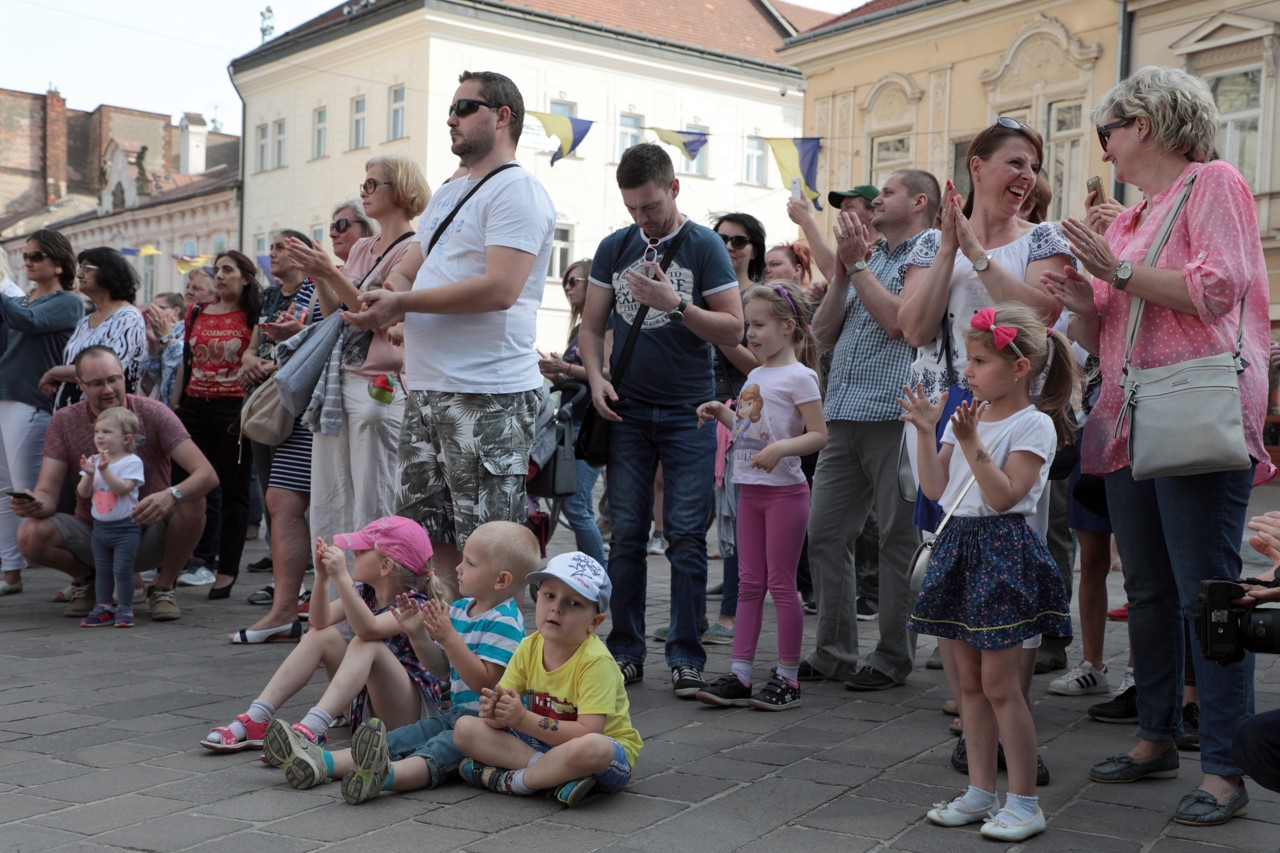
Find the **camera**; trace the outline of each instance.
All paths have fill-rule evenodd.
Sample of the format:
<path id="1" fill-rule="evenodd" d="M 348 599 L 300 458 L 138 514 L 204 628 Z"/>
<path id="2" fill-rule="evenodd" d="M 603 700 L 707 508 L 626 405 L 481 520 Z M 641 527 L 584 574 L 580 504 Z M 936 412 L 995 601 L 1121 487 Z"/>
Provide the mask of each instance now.
<path id="1" fill-rule="evenodd" d="M 1232 600 L 1244 597 L 1245 591 L 1239 582 L 1225 579 L 1202 581 L 1198 612 L 1195 618 L 1195 630 L 1203 656 L 1208 660 L 1224 665 L 1242 660 L 1246 651 L 1280 654 L 1280 609 L 1242 607 L 1234 604 Z"/>

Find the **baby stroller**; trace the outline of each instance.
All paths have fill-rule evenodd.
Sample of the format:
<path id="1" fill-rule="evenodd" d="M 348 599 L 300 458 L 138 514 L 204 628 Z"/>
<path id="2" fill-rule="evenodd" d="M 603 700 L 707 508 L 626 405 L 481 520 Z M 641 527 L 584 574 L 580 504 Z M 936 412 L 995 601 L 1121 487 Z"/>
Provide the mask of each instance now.
<path id="1" fill-rule="evenodd" d="M 543 557 L 546 558 L 546 545 L 558 524 L 561 500 L 574 494 L 577 489 L 576 459 L 574 449 L 576 432 L 573 421 L 573 406 L 587 394 L 587 386 L 577 382 L 564 382 L 553 385 L 544 399 L 535 427 L 526 486 L 529 515 L 526 524 L 537 537 Z"/>

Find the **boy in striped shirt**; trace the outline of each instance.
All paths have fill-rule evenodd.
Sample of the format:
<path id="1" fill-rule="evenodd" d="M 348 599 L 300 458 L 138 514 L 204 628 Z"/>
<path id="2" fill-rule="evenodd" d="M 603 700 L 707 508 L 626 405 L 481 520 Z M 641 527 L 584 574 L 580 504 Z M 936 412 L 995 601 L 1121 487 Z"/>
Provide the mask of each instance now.
<path id="1" fill-rule="evenodd" d="M 494 521 L 480 525 L 467 540 L 457 572 L 459 598 L 446 613 L 429 603 L 425 608 L 402 596 L 394 611 L 420 660 L 439 678 L 447 671 L 451 682 L 452 708 L 442 716 L 428 718 L 390 732 L 378 718 L 367 719 L 353 732 L 351 749 L 329 752 L 301 738 L 291 738 L 291 754 L 282 767 L 292 787 L 306 789 L 335 778 L 342 778 L 342 795 L 348 803 L 357 804 L 376 797 L 382 790 L 407 791 L 437 786 L 456 770 L 464 755 L 453 746 L 453 729 L 459 717 L 478 714 L 481 690 L 496 686 L 526 632 L 519 604 L 514 595 L 537 566 L 540 555 L 537 543 L 529 529 L 509 521 Z"/>

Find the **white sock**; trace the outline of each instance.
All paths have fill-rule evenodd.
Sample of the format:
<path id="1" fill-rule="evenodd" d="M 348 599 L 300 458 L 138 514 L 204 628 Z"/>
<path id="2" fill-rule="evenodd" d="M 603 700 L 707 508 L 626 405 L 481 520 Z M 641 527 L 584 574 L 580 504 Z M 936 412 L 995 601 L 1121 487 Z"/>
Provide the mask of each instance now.
<path id="1" fill-rule="evenodd" d="M 998 800 L 996 793 L 984 790 L 970 785 L 962 796 L 957 800 L 968 810 L 975 811 L 989 808 L 997 804 Z"/>
<path id="2" fill-rule="evenodd" d="M 510 789 L 513 794 L 527 795 L 532 794 L 533 790 L 524 781 L 524 776 L 527 769 L 521 769 L 512 772 L 509 778 Z"/>
<path id="3" fill-rule="evenodd" d="M 317 738 L 323 740 L 327 734 L 327 729 L 334 724 L 335 719 L 320 707 L 316 706 L 311 708 L 299 723 L 308 727 L 316 734 Z"/>
<path id="4" fill-rule="evenodd" d="M 535 750 L 533 756 L 529 760 L 527 764 L 525 770 L 531 767 L 546 754 Z"/>
<path id="5" fill-rule="evenodd" d="M 261 699 L 257 699 L 251 704 L 246 713 L 254 722 L 263 723 L 270 721 L 275 715 L 275 707 Z M 228 727 L 239 742 L 247 738 L 247 730 L 237 719 L 230 723 Z M 222 738 L 218 735 L 211 735 L 211 739 L 215 738 L 220 742 Z"/>
<path id="6" fill-rule="evenodd" d="M 1035 815 L 1039 808 L 1038 803 L 1038 796 L 1026 796 L 1007 793 L 1005 804 L 1002 811 L 1006 812 L 1016 817 L 1018 821 L 1026 821 Z"/>
<path id="7" fill-rule="evenodd" d="M 798 686 L 798 665 L 786 666 L 779 664 L 777 667 L 777 673 L 779 677 L 783 679 L 791 686 Z"/>
<path id="8" fill-rule="evenodd" d="M 736 677 L 743 686 L 750 687 L 752 683 L 751 675 L 752 661 L 746 660 L 733 660 L 731 664 L 730 673 Z"/>

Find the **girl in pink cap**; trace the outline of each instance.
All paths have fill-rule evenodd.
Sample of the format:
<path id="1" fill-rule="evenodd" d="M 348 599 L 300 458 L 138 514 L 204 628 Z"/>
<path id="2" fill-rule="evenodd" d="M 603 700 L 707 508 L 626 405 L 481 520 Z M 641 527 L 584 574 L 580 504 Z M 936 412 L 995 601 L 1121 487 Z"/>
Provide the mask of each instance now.
<path id="1" fill-rule="evenodd" d="M 447 611 L 449 601 L 447 589 L 431 568 L 432 546 L 422 526 L 408 519 L 391 515 L 374 521 L 358 532 L 336 535 L 332 546 L 317 537 L 315 556 L 315 590 L 327 589 L 332 580 L 338 589 L 337 599 L 312 598 L 309 630 L 277 670 L 260 696 L 229 725 L 213 728 L 200 745 L 220 753 L 262 748 L 268 738 L 287 740 L 288 724 L 274 718 L 278 708 L 305 686 L 322 662 L 331 683 L 317 704 L 292 728 L 314 743 L 325 743 L 328 729 L 347 706 L 353 727 L 376 705 L 376 714 L 394 728 L 440 713 L 440 683 L 420 662 L 391 610 L 398 595 L 406 595 L 422 604 L 431 599 Z M 349 644 L 337 625 L 345 620 L 355 634 Z M 354 570 L 348 573 L 344 550 L 355 553 Z"/>

